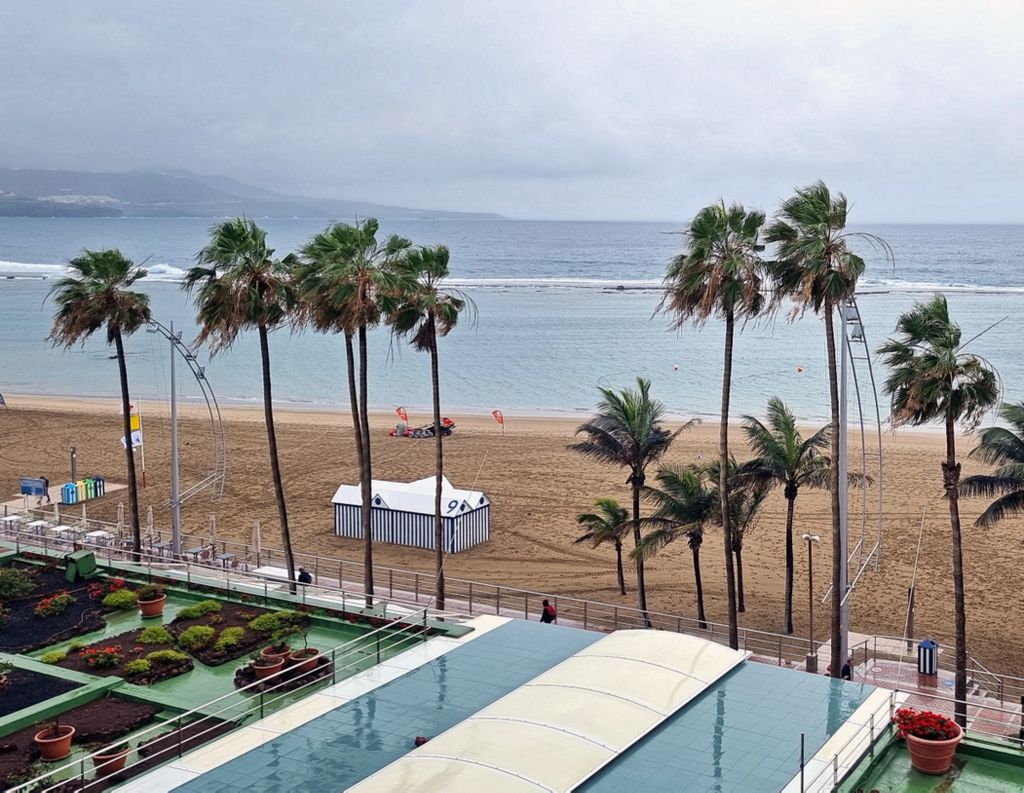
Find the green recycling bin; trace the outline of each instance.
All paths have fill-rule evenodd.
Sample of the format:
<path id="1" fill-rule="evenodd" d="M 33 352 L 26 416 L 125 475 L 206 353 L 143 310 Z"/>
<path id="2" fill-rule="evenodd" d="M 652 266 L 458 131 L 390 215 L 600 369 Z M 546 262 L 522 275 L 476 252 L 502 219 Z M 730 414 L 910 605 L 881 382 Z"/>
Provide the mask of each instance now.
<path id="1" fill-rule="evenodd" d="M 67 561 L 67 566 L 65 576 L 65 580 L 72 583 L 80 579 L 88 579 L 98 576 L 98 571 L 94 553 L 90 551 L 80 551 L 70 554 L 66 557 Z"/>

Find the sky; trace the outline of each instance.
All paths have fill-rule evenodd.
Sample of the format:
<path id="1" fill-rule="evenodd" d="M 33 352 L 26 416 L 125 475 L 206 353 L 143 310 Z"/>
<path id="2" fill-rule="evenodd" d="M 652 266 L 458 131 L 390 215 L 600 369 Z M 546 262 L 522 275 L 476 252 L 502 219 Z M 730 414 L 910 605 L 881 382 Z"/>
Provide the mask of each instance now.
<path id="1" fill-rule="evenodd" d="M 0 166 L 86 170 L 181 169 L 228 176 L 283 192 L 437 209 L 498 212 L 516 218 L 679 221 L 720 197 L 770 210 L 795 187 L 820 178 L 852 199 L 855 222 L 1023 222 L 1024 171 L 1024 2 L 769 2 L 481 0 L 413 2 L 209 0 L 165 2 L 6 0 L 0 14 Z"/>

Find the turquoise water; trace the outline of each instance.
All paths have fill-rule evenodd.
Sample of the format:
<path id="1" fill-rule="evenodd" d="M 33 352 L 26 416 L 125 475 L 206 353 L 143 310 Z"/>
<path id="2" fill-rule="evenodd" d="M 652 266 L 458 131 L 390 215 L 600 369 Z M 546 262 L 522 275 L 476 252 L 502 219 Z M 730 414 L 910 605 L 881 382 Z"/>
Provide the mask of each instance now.
<path id="1" fill-rule="evenodd" d="M 657 314 L 659 278 L 682 241 L 671 224 L 410 221 L 391 229 L 422 243 L 446 242 L 451 246 L 453 278 L 478 305 L 478 324 L 458 327 L 441 345 L 442 397 L 446 410 L 517 413 L 588 413 L 596 400 L 596 385 L 628 385 L 638 374 L 652 379 L 654 393 L 677 415 L 716 415 L 719 399 L 722 334 L 718 323 L 672 332 L 668 318 Z M 0 392 L 109 396 L 116 393 L 116 367 L 100 338 L 72 351 L 54 350 L 45 342 L 53 306 L 43 302 L 60 265 L 83 247 L 120 246 L 153 274 L 139 285 L 151 293 L 155 317 L 194 335 L 193 313 L 174 281 L 203 243 L 209 222 L 201 219 L 32 219 L 0 218 L 0 275 L 21 276 L 0 283 Z M 893 328 L 897 315 L 938 288 L 946 291 L 967 338 L 1008 317 L 972 345 L 1000 370 L 1011 400 L 1024 398 L 1024 361 L 1017 352 L 1024 296 L 1024 270 L 1017 259 L 1024 244 L 1023 226 L 889 226 L 870 229 L 885 236 L 896 252 L 896 271 L 870 249 L 861 305 L 869 343 L 875 348 Z M 736 342 L 733 413 L 762 413 L 768 394 L 782 395 L 801 418 L 818 420 L 828 415 L 821 320 L 809 315 L 794 324 L 782 317 L 747 328 Z M 339 405 L 345 402 L 343 348 L 339 339 L 283 330 L 273 334 L 271 346 L 276 399 L 301 405 Z M 428 358 L 394 343 L 384 330 L 371 334 L 370 404 L 378 408 L 408 407 L 413 421 L 425 420 L 430 399 Z M 213 389 L 221 400 L 259 401 L 260 383 L 256 340 L 243 335 L 234 349 L 205 362 Z M 140 332 L 128 342 L 131 390 L 143 398 L 167 395 L 168 352 L 155 336 Z M 289 251 L 325 225 L 323 220 L 266 220 L 272 244 Z M 186 381 L 181 393 L 195 397 L 199 390 Z"/>
<path id="2" fill-rule="evenodd" d="M 525 621 L 513 621 L 489 632 L 396 679 L 210 771 L 175 790 L 184 793 L 260 793 L 284 790 L 318 793 L 325 790 L 341 790 L 361 780 L 413 749 L 415 736 L 436 736 L 598 639 L 601 634 Z"/>

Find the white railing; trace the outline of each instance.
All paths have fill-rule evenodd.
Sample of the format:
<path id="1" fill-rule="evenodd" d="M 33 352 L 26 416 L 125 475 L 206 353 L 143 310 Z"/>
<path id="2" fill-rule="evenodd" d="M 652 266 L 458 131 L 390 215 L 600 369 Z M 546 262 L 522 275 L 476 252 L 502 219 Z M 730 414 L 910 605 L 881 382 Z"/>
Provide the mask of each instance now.
<path id="1" fill-rule="evenodd" d="M 165 721 L 132 734 L 129 740 L 136 742 L 131 752 L 134 756 L 126 766 L 125 772 L 141 764 L 153 767 L 198 747 L 206 742 L 241 726 L 245 721 L 260 718 L 293 698 L 297 691 L 309 692 L 312 686 L 327 682 L 328 677 L 319 667 L 297 676 L 287 668 Z M 403 618 L 404 627 L 396 627 L 397 621 L 334 648 L 321 656 L 330 658 L 330 680 L 332 684 L 359 671 L 359 666 L 379 663 L 382 657 L 426 638 L 427 609 Z M 76 779 L 80 785 L 78 790 L 85 791 L 110 782 L 105 778 L 88 778 L 96 763 L 96 757 L 125 742 L 120 738 L 115 743 L 61 765 L 55 765 L 45 774 L 9 789 L 7 793 L 20 793 L 54 791 Z M 275 681 L 282 682 L 287 672 L 294 679 L 310 678 L 299 686 L 282 689 L 273 688 Z M 140 755 L 138 750 L 145 740 L 151 740 L 152 750 Z"/>

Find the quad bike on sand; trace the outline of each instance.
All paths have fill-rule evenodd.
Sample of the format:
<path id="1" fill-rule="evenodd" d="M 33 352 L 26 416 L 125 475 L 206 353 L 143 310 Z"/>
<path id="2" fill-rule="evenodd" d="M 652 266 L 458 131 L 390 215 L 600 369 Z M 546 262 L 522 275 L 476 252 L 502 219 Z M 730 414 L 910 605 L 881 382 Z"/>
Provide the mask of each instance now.
<path id="1" fill-rule="evenodd" d="M 404 422 L 400 422 L 388 433 L 390 437 L 423 438 L 434 438 L 434 425 L 432 422 L 428 424 L 417 427 L 408 427 Z M 449 417 L 443 417 L 441 423 L 441 432 L 443 437 L 452 435 L 455 428 L 455 424 Z"/>

